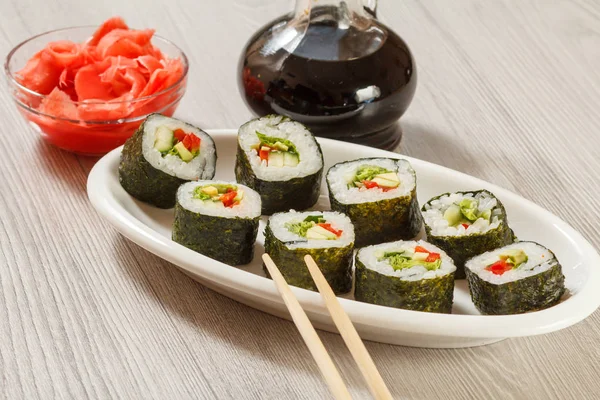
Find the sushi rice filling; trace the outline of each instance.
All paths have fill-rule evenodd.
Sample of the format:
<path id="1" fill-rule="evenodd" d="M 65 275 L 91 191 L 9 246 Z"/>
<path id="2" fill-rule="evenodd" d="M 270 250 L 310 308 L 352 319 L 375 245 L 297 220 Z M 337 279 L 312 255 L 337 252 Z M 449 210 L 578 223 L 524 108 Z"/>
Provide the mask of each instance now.
<path id="1" fill-rule="evenodd" d="M 406 249 L 394 251 L 383 251 L 378 254 L 378 261 L 386 260 L 395 271 L 416 266 L 422 266 L 429 271 L 440 269 L 441 261 L 440 253 L 427 251 L 427 249 L 421 246 L 415 246 L 414 249 Z"/>
<path id="2" fill-rule="evenodd" d="M 309 176 L 319 171 L 324 166 L 318 144 L 310 132 L 301 124 L 286 117 L 270 115 L 249 122 L 240 127 L 237 142 L 248 158 L 251 167 L 257 178 L 266 181 L 280 181 Z M 261 160 L 261 150 L 264 146 L 265 148 Z"/>
<path id="3" fill-rule="evenodd" d="M 192 133 L 187 133 L 182 129 L 180 128 L 173 130 L 164 125 L 157 126 L 154 136 L 154 141 L 153 148 L 160 152 L 163 158 L 168 155 L 173 155 L 178 156 L 183 162 L 188 162 L 194 159 L 200 152 L 201 138 Z"/>
<path id="4" fill-rule="evenodd" d="M 426 204 L 423 214 L 426 223 L 431 229 L 432 234 L 438 236 L 456 236 L 467 235 L 475 233 L 483 233 L 496 228 L 500 225 L 501 210 L 498 206 L 497 200 L 493 197 L 486 193 L 479 193 L 475 196 L 471 193 L 451 193 L 453 194 L 443 196 Z"/>
<path id="5" fill-rule="evenodd" d="M 213 184 L 205 185 L 196 187 L 193 192 L 193 198 L 207 202 L 212 202 L 219 206 L 230 208 L 239 205 L 243 198 L 244 192 L 235 185 L 215 183 Z"/>
<path id="6" fill-rule="evenodd" d="M 337 212 L 329 211 L 322 212 L 314 211 L 297 212 L 292 210 L 288 212 L 276 213 L 269 218 L 269 226 L 276 239 L 284 243 L 289 250 L 304 248 L 329 248 L 333 247 L 338 248 L 350 245 L 355 241 L 354 228 L 349 218 L 345 215 Z"/>
<path id="7" fill-rule="evenodd" d="M 341 237 L 344 231 L 340 229 L 336 229 L 335 223 L 329 222 L 321 215 L 309 215 L 303 220 L 288 221 L 284 225 L 289 231 L 307 239 L 326 240 L 335 240 Z"/>
<path id="8" fill-rule="evenodd" d="M 485 269 L 491 272 L 496 275 L 502 275 L 506 272 L 519 267 L 528 261 L 528 257 L 526 253 L 521 249 L 509 249 L 504 252 L 498 255 L 498 261 L 488 265 Z"/>
<path id="9" fill-rule="evenodd" d="M 439 277 L 455 272 L 456 268 L 451 258 L 440 249 L 429 243 L 422 241 L 397 241 L 383 244 L 369 246 L 362 248 L 358 251 L 358 258 L 368 269 L 389 276 L 394 276 L 407 281 L 414 281 Z"/>
<path id="10" fill-rule="evenodd" d="M 366 160 L 359 160 L 337 164 L 328 171 L 327 178 L 332 193 L 336 200 L 343 204 L 357 204 L 397 198 L 397 197 L 410 195 L 415 187 L 416 182 L 413 169 L 408 161 L 382 158 L 373 158 Z"/>
<path id="11" fill-rule="evenodd" d="M 184 180 L 191 180 L 206 179 L 214 176 L 216 156 L 216 150 L 213 142 L 209 136 L 199 129 L 176 119 L 157 114 L 153 114 L 146 119 L 143 125 L 142 154 L 152 167 L 168 174 Z M 176 154 L 174 148 L 179 149 Z"/>
<path id="12" fill-rule="evenodd" d="M 551 252 L 539 244 L 532 242 L 518 242 L 483 254 L 473 258 L 466 263 L 465 268 L 478 275 L 481 279 L 494 284 L 501 284 L 518 280 L 544 272 L 556 265 L 557 261 Z"/>
<path id="13" fill-rule="evenodd" d="M 180 186 L 177 192 L 177 203 L 186 210 L 199 214 L 224 218 L 255 218 L 261 216 L 260 195 L 250 188 L 235 182 L 206 180 L 200 180 L 202 181 L 188 182 Z M 202 189 L 207 188 L 211 186 L 222 192 L 217 195 L 210 195 L 211 189 L 208 189 L 209 193 L 202 192 Z M 227 197 L 233 197 L 233 193 L 237 193 L 229 208 L 224 204 L 230 201 Z M 228 193 L 227 189 L 231 189 Z M 234 199 L 238 196 L 238 200 Z"/>
<path id="14" fill-rule="evenodd" d="M 285 166 L 290 167 L 296 167 L 300 161 L 299 153 L 294 143 L 289 140 L 272 136 L 268 136 L 257 131 L 255 132 L 260 142 L 250 147 L 255 150 L 261 161 L 264 161 L 268 167 L 281 167 Z"/>
<path id="15" fill-rule="evenodd" d="M 353 177 L 348 184 L 348 188 L 356 187 L 360 190 L 368 190 L 378 188 L 385 192 L 396 188 L 401 184 L 397 174 L 391 170 L 380 166 L 365 164 L 359 166 L 354 177 Z"/>

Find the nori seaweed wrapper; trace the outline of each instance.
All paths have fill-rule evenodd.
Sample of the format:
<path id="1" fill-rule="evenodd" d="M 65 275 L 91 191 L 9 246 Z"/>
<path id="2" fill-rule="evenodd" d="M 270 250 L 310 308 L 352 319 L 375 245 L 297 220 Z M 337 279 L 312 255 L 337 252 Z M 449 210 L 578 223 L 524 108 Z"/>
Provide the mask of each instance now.
<path id="1" fill-rule="evenodd" d="M 362 302 L 391 307 L 417 311 L 441 313 L 451 313 L 453 301 L 454 279 L 454 272 L 440 277 L 413 281 L 403 280 L 399 277 L 385 275 L 367 268 L 359 259 L 358 254 L 355 258 L 356 279 L 355 288 L 355 299 Z"/>
<path id="2" fill-rule="evenodd" d="M 170 208 L 174 207 L 176 200 L 176 193 L 179 186 L 188 181 L 171 175 L 153 167 L 146 159 L 143 154 L 143 136 L 146 119 L 140 126 L 131 138 L 127 140 L 121 153 L 121 157 L 118 171 L 119 175 L 119 181 L 122 186 L 130 195 L 139 200 L 160 208 Z M 211 175 L 203 179 L 212 179 Z"/>
<path id="3" fill-rule="evenodd" d="M 252 218 L 230 218 L 211 216 L 193 212 L 186 209 L 177 203 L 175 207 L 175 219 L 173 225 L 172 240 L 206 256 L 233 266 L 247 264 L 252 261 L 260 217 Z"/>
<path id="4" fill-rule="evenodd" d="M 565 291 L 564 282 L 564 277 L 561 266 L 557 260 L 556 265 L 545 271 L 522 279 L 497 285 L 483 280 L 475 273 L 466 268 L 466 276 L 472 300 L 479 311 L 484 314 L 499 315 L 517 314 L 544 309 L 557 304 Z"/>
<path id="5" fill-rule="evenodd" d="M 305 248 L 291 249 L 287 248 L 286 243 L 276 239 L 268 223 L 265 232 L 265 252 L 269 254 L 279 269 L 288 284 L 302 288 L 317 291 L 317 288 L 304 261 L 305 255 L 311 255 L 322 272 L 335 294 L 341 294 L 349 292 L 352 288 L 352 263 L 353 243 L 343 247 L 317 248 Z M 268 271 L 263 263 L 266 276 L 270 278 Z"/>
<path id="6" fill-rule="evenodd" d="M 360 247 L 392 241 L 413 239 L 420 232 L 423 222 L 416 194 L 416 176 L 415 179 L 415 186 L 410 195 L 376 201 L 353 204 L 343 204 L 336 200 L 331 189 L 329 179 L 327 181 L 331 209 L 346 214 L 351 220 L 355 228 L 356 242 L 356 247 Z"/>
<path id="7" fill-rule="evenodd" d="M 253 170 L 247 155 L 240 145 L 238 139 L 235 169 L 236 181 L 253 189 L 259 193 L 261 197 L 263 215 L 270 215 L 277 212 L 288 211 L 292 209 L 299 211 L 312 207 L 318 200 L 320 195 L 320 189 L 323 171 L 323 167 L 313 174 L 302 177 L 293 178 L 288 180 L 272 181 L 263 180 L 258 178 Z M 323 166 L 323 155 L 319 144 L 315 140 L 321 160 Z"/>
<path id="8" fill-rule="evenodd" d="M 497 199 L 497 207 L 501 209 L 501 214 L 498 218 L 502 221 L 497 228 L 485 232 L 459 236 L 437 236 L 431 234 L 431 228 L 425 222 L 425 229 L 427 237 L 427 241 L 444 250 L 454 261 L 456 268 L 455 279 L 465 279 L 465 270 L 464 265 L 467 260 L 473 257 L 506 245 L 513 243 L 517 237 L 509 226 L 505 209 L 501 202 L 490 192 L 486 190 L 479 190 L 477 191 L 463 191 L 455 193 L 471 193 L 474 195 L 485 192 Z M 437 199 L 451 193 L 445 193 L 431 199 L 425 204 L 428 204 Z M 424 211 L 426 205 L 424 205 L 422 209 Z"/>

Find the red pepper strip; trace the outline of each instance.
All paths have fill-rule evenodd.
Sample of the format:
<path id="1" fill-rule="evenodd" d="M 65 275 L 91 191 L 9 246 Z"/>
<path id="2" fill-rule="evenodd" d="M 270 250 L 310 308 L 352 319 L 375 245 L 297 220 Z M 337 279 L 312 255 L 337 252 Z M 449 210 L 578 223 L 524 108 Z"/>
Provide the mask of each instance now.
<path id="1" fill-rule="evenodd" d="M 421 246 L 416 246 L 414 250 L 415 254 L 416 252 L 427 253 L 431 253 L 428 250 Z"/>
<path id="2" fill-rule="evenodd" d="M 496 275 L 501 275 L 508 271 L 512 269 L 512 266 L 509 264 L 504 260 L 500 260 L 486 267 L 485 269 L 491 272 Z"/>
<path id="3" fill-rule="evenodd" d="M 461 225 L 466 229 L 468 229 L 469 225 L 464 223 L 462 224 Z"/>
<path id="4" fill-rule="evenodd" d="M 362 182 L 364 186 L 368 189 L 375 188 L 379 187 L 379 185 L 375 182 L 367 180 L 363 180 Z"/>
<path id="5" fill-rule="evenodd" d="M 195 135 L 192 135 L 192 144 L 191 149 L 193 152 L 199 150 L 201 145 L 201 139 Z"/>
<path id="6" fill-rule="evenodd" d="M 234 200 L 237 195 L 237 191 L 230 191 L 220 196 L 220 200 L 221 200 L 225 207 L 231 208 L 234 204 Z"/>
<path id="7" fill-rule="evenodd" d="M 185 135 L 185 136 L 181 142 L 186 149 L 191 150 L 192 143 L 192 139 L 191 136 L 193 135 L 187 134 L 189 135 Z"/>
<path id="8" fill-rule="evenodd" d="M 183 141 L 186 136 L 186 133 L 181 129 L 177 129 L 174 131 L 174 135 L 178 142 L 179 140 L 179 142 Z"/>
<path id="9" fill-rule="evenodd" d="M 270 150 L 261 150 L 263 149 L 259 150 L 259 156 L 261 160 L 265 160 L 268 164 L 268 157 Z"/>
<path id="10" fill-rule="evenodd" d="M 336 229 L 332 227 L 330 223 L 318 223 L 317 225 L 333 233 L 338 237 L 339 237 L 342 235 L 343 231 L 341 230 L 336 230 Z"/>
<path id="11" fill-rule="evenodd" d="M 428 262 L 434 262 L 439 259 L 440 259 L 440 254 L 438 253 L 431 252 L 425 261 Z"/>

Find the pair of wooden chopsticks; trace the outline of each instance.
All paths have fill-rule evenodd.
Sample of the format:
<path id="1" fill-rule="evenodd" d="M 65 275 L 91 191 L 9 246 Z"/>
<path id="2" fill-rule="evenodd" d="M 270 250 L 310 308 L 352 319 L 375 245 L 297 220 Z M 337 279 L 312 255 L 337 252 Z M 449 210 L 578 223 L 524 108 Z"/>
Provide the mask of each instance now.
<path id="1" fill-rule="evenodd" d="M 374 363 L 347 314 L 342 307 L 321 271 L 311 256 L 307 255 L 304 260 L 333 320 L 365 379 L 372 393 L 376 399 L 393 399 Z M 336 399 L 352 399 L 338 371 L 303 309 L 275 264 L 268 254 L 263 254 L 263 260 L 299 331 L 311 353 L 318 365 L 332 393 Z"/>

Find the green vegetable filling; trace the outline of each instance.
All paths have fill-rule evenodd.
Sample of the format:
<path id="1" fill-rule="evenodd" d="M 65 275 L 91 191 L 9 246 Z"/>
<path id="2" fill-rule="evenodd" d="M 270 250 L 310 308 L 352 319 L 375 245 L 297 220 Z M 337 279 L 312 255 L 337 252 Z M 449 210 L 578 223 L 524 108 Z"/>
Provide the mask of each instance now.
<path id="1" fill-rule="evenodd" d="M 500 259 L 513 266 L 513 268 L 517 268 L 528 261 L 528 256 L 523 250 L 519 249 L 509 249 L 499 255 Z"/>
<path id="2" fill-rule="evenodd" d="M 357 170 L 355 180 L 361 182 L 365 180 L 369 181 L 373 179 L 376 175 L 393 172 L 382 167 L 370 165 L 361 165 Z"/>
<path id="3" fill-rule="evenodd" d="M 357 187 L 365 187 L 369 189 L 377 187 L 386 190 L 392 189 L 398 187 L 400 184 L 397 173 L 382 167 L 371 165 L 361 165 L 357 170 L 355 176 L 348 185 L 348 188 Z"/>
<path id="4" fill-rule="evenodd" d="M 204 201 L 210 200 L 215 201 L 220 201 L 223 194 L 230 192 L 237 192 L 238 198 L 242 194 L 243 196 L 243 191 L 238 191 L 237 185 L 223 184 L 219 184 L 215 183 L 215 184 L 200 186 L 196 187 L 194 190 L 193 198 L 198 199 Z M 241 196 L 238 200 L 236 197 L 237 201 L 241 200 Z"/>
<path id="5" fill-rule="evenodd" d="M 194 136 L 194 139 L 189 141 L 191 145 L 194 141 L 198 147 L 191 147 L 191 150 L 187 148 L 184 142 L 180 141 L 173 131 L 165 126 L 159 126 L 156 131 L 155 134 L 154 148 L 160 152 L 163 158 L 168 154 L 177 156 L 185 162 L 189 162 L 199 154 L 199 146 L 200 140 Z"/>
<path id="6" fill-rule="evenodd" d="M 294 144 L 290 141 L 286 139 L 268 136 L 257 131 L 256 130 L 256 134 L 260 141 L 260 145 L 262 145 L 285 152 L 287 152 L 298 155 L 298 152 Z"/>
<path id="7" fill-rule="evenodd" d="M 470 225 L 478 219 L 481 218 L 490 222 L 491 216 L 491 210 L 486 210 L 481 213 L 478 209 L 479 203 L 477 199 L 465 198 L 457 204 L 453 204 L 448 207 L 444 213 L 444 217 L 448 222 L 450 226 L 455 226 L 462 224 Z"/>
<path id="8" fill-rule="evenodd" d="M 394 270 L 400 270 L 417 266 L 422 266 L 431 271 L 439 269 L 441 265 L 441 258 L 431 262 L 426 261 L 418 255 L 422 253 L 411 253 L 407 251 L 396 251 L 394 252 L 386 252 L 380 257 L 378 257 L 378 261 L 387 260 Z"/>
<path id="9" fill-rule="evenodd" d="M 289 231 L 307 239 L 328 240 L 337 239 L 341 234 L 340 230 L 338 235 L 324 226 L 329 226 L 323 217 L 318 215 L 312 215 L 307 217 L 302 221 L 288 222 L 284 225 Z"/>

